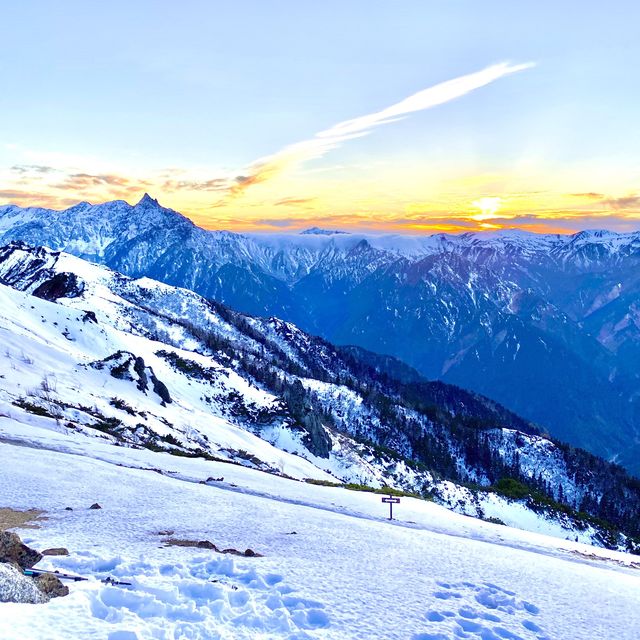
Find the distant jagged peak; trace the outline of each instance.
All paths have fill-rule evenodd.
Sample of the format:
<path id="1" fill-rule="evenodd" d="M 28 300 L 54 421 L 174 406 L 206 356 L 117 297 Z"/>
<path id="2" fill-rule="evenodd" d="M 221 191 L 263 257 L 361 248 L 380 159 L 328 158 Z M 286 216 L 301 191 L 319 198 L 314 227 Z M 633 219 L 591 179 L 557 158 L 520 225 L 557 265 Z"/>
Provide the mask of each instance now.
<path id="1" fill-rule="evenodd" d="M 133 213 L 137 216 L 143 216 L 147 222 L 152 223 L 172 224 L 176 222 L 186 223 L 190 226 L 196 226 L 187 216 L 175 210 L 160 204 L 157 198 L 153 198 L 149 193 L 145 192 L 141 199 L 132 207 Z"/>
<path id="2" fill-rule="evenodd" d="M 146 191 L 142 197 L 135 206 L 138 207 L 156 206 L 160 206 L 158 200 L 151 197 Z"/>
<path id="3" fill-rule="evenodd" d="M 141 199 L 133 205 L 126 201 L 121 199 L 117 199 L 93 204 L 87 201 L 81 201 L 65 210 L 72 211 L 95 210 L 97 212 L 108 210 L 113 210 L 113 208 L 130 210 L 133 209 L 166 209 L 157 200 L 145 192 Z"/>
<path id="4" fill-rule="evenodd" d="M 311 227 L 300 232 L 300 235 L 324 235 L 328 236 L 333 235 L 345 235 L 349 233 L 348 231 L 334 229 L 334 230 L 319 228 L 321 227 Z"/>

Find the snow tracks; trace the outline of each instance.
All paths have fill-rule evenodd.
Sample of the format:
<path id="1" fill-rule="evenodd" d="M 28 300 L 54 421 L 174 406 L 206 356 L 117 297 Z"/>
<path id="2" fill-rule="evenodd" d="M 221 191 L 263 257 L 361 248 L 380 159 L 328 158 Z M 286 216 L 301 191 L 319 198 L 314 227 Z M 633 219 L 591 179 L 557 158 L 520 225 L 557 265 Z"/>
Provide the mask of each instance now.
<path id="1" fill-rule="evenodd" d="M 429 631 L 414 635 L 412 640 L 448 640 L 452 638 L 466 638 L 477 640 L 551 640 L 534 620 L 540 611 L 536 605 L 518 598 L 515 593 L 490 583 L 477 584 L 465 582 L 455 584 L 438 582 L 440 589 L 433 594 L 436 599 L 442 601 L 442 608 L 434 608 L 426 613 L 426 618 L 429 623 Z"/>
<path id="2" fill-rule="evenodd" d="M 277 637 L 289 640 L 306 640 L 312 637 L 306 632 L 330 626 L 330 619 L 322 603 L 298 597 L 278 573 L 262 573 L 256 568 L 232 559 L 198 555 L 177 564 L 172 562 L 164 564 L 124 561 L 118 557 L 106 559 L 86 554 L 58 563 L 66 569 L 101 578 L 109 576 L 134 583 L 128 588 L 109 586 L 84 590 L 81 595 L 87 598 L 95 635 L 87 635 L 86 626 L 82 637 L 107 638 L 111 640 L 131 640 L 180 638 L 225 640 L 260 637 Z"/>

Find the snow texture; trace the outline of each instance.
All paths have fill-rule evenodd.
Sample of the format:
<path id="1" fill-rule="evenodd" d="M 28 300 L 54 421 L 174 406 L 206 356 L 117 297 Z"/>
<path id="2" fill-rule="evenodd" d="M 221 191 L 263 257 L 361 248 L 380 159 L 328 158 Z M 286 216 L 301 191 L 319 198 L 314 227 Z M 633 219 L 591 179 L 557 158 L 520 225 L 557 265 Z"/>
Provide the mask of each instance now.
<path id="1" fill-rule="evenodd" d="M 89 577 L 90 581 L 70 584 L 71 594 L 42 606 L 2 605 L 0 638 L 32 638 L 172 638 L 402 639 L 487 638 L 534 640 L 556 638 L 565 640 L 636 639 L 640 621 L 640 577 L 630 556 L 495 525 L 457 515 L 435 504 L 403 497 L 391 523 L 378 495 L 311 485 L 228 464 L 178 458 L 162 454 L 77 440 L 71 453 L 0 443 L 0 484 L 5 504 L 14 508 L 41 507 L 49 513 L 43 528 L 20 532 L 31 547 L 67 546 L 69 557 L 47 557 L 40 565 Z M 213 541 L 218 547 L 251 548 L 265 556 L 261 558 L 236 558 L 200 549 L 165 546 L 167 537 Z M 108 586 L 99 581 L 108 577 L 132 583 L 131 587 Z M 36 427 L 30 432 L 34 444 L 48 440 Z M 224 481 L 199 484 L 208 476 L 224 476 Z M 14 429 L 10 420 L 3 420 L 4 433 Z M 97 500 L 102 510 L 87 508 Z"/>

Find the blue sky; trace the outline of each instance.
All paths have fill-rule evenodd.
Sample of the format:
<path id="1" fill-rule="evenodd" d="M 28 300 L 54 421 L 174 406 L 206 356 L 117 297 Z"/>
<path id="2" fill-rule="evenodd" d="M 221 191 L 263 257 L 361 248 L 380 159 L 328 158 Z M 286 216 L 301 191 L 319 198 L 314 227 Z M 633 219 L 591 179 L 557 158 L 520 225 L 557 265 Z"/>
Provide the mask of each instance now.
<path id="1" fill-rule="evenodd" d="M 117 197 L 135 201 L 145 190 L 209 227 L 270 228 L 269 220 L 293 220 L 292 227 L 328 222 L 343 226 L 418 230 L 474 224 L 485 197 L 499 203 L 492 220 L 483 215 L 482 226 L 539 226 L 558 230 L 602 226 L 637 229 L 639 216 L 640 128 L 637 124 L 640 57 L 637 27 L 640 10 L 635 3 L 552 2 L 233 2 L 53 2 L 28 0 L 4 6 L 0 66 L 4 86 L 0 103 L 0 201 L 61 206 L 83 199 L 95 201 Z M 503 62 L 536 64 L 438 106 L 417 111 L 340 144 L 320 157 L 307 158 L 226 198 L 223 182 L 253 175 L 261 161 L 346 120 L 381 111 L 422 90 Z M 215 191 L 202 185 L 221 180 Z"/>

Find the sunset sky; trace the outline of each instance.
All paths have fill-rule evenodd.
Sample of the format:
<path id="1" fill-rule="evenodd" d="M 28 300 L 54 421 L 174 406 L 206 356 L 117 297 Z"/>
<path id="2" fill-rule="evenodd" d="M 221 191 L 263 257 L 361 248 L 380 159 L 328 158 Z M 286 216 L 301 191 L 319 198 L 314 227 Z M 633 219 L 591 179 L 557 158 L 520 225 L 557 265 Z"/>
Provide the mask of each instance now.
<path id="1" fill-rule="evenodd" d="M 146 192 L 207 228 L 270 231 L 297 230 L 311 226 L 409 233 L 514 227 L 539 231 L 569 232 L 587 228 L 640 229 L 640 8 L 636 2 L 480 2 L 476 0 L 354 1 L 120 2 L 24 0 L 3 5 L 0 50 L 0 203 L 65 208 L 83 199 L 94 203 L 118 198 L 134 203 Z"/>

